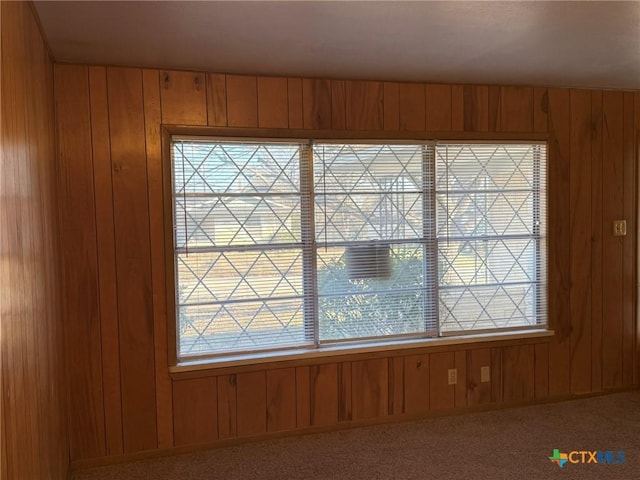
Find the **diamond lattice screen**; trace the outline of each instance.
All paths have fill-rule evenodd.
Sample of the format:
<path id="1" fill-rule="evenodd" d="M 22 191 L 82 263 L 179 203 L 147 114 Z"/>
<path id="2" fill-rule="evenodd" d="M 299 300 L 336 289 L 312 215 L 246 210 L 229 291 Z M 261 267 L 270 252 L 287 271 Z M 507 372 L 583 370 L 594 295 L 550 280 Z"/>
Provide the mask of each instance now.
<path id="1" fill-rule="evenodd" d="M 425 145 L 405 145 L 339 144 L 321 143 L 314 146 L 315 234 L 317 249 L 317 299 L 319 340 L 328 341 L 410 335 L 422 335 L 435 329 L 435 259 L 433 214 L 430 192 L 433 184 L 431 148 Z"/>
<path id="2" fill-rule="evenodd" d="M 305 325 L 303 311 L 303 257 L 300 172 L 302 144 L 282 144 L 180 140 L 172 145 L 175 239 L 179 356 L 190 356 L 204 353 L 269 349 L 308 343 L 309 333 Z"/>
<path id="3" fill-rule="evenodd" d="M 174 136 L 172 147 L 177 333 L 179 358 L 307 347 L 314 348 L 343 341 L 421 337 L 505 329 L 529 328 L 546 324 L 546 146 L 537 144 L 463 144 L 401 143 L 393 144 L 320 142 L 234 141 Z"/>
<path id="4" fill-rule="evenodd" d="M 452 332 L 534 326 L 546 322 L 546 202 L 546 146 L 537 144 L 519 145 L 503 144 L 499 145 L 438 145 L 436 149 L 436 187 L 439 287 L 439 307 L 440 331 L 444 333 Z"/>

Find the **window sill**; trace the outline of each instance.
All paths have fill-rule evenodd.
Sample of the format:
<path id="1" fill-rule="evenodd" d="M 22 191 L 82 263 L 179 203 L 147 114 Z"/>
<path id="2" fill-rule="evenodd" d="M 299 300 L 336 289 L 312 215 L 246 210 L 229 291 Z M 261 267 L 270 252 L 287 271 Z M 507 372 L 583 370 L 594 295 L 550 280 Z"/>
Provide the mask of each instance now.
<path id="1" fill-rule="evenodd" d="M 172 377 L 181 377 L 185 374 L 196 374 L 206 375 L 207 371 L 237 367 L 242 367 L 285 362 L 297 362 L 341 356 L 369 354 L 384 352 L 399 352 L 406 350 L 421 348 L 430 348 L 477 344 L 482 343 L 542 339 L 550 340 L 554 335 L 555 331 L 546 329 L 532 329 L 507 332 L 474 334 L 467 335 L 398 341 L 394 342 L 374 342 L 365 344 L 333 345 L 323 347 L 319 349 L 301 349 L 252 354 L 248 353 L 181 362 L 177 365 L 168 368 Z M 208 372 L 213 375 L 219 372 Z"/>

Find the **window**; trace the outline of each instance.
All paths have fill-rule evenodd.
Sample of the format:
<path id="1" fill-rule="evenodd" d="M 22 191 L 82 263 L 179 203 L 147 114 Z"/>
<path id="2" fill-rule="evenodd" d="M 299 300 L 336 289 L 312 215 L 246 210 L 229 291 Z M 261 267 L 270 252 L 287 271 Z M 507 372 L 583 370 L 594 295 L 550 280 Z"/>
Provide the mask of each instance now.
<path id="1" fill-rule="evenodd" d="M 282 141 L 244 141 L 202 138 L 174 137 L 171 143 L 178 359 L 237 353 L 302 348 L 307 349 L 340 342 L 429 337 L 546 326 L 546 147 L 542 144 L 438 144 L 434 142 L 401 143 Z"/>

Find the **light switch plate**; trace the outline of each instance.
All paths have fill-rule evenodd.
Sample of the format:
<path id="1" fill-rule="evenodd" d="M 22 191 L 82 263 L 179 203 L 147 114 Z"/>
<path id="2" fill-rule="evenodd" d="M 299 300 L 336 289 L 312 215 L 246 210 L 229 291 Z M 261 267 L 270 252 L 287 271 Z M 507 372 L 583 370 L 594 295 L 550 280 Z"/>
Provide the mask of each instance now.
<path id="1" fill-rule="evenodd" d="M 481 382 L 490 382 L 490 367 L 488 366 L 483 366 L 485 367 L 481 367 Z"/>

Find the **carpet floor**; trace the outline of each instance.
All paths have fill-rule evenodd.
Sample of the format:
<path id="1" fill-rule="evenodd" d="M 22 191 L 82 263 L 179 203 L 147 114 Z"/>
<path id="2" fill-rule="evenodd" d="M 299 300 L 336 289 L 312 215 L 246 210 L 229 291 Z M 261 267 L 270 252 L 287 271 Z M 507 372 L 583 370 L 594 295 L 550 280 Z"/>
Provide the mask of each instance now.
<path id="1" fill-rule="evenodd" d="M 604 396 L 557 403 L 426 419 L 417 421 L 356 428 L 328 433 L 314 434 L 257 442 L 181 455 L 146 460 L 79 471 L 74 474 L 73 480 L 166 480 L 331 479 L 387 479 L 402 480 L 425 479 L 486 480 L 573 479 L 640 479 L 640 392 L 627 392 Z M 624 463 L 567 463 L 562 468 L 548 459 L 555 449 L 567 453 L 574 451 L 612 451 L 619 460 L 618 452 L 624 452 Z"/>

